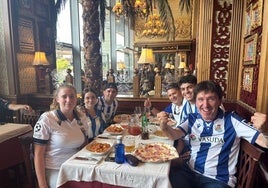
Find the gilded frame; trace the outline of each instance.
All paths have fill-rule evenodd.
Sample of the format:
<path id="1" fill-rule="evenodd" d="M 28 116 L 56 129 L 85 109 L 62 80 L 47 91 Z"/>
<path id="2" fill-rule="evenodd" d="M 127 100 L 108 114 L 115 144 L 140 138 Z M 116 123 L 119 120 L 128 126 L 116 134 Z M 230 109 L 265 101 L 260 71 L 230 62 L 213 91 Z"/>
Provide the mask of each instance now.
<path id="1" fill-rule="evenodd" d="M 252 92 L 253 78 L 253 74 L 254 68 L 252 67 L 246 67 L 248 68 L 244 68 L 243 73 L 243 78 L 242 89 L 245 91 Z"/>
<path id="2" fill-rule="evenodd" d="M 249 35 L 251 30 L 251 24 L 252 26 L 251 21 L 251 14 L 252 16 L 251 10 L 251 6 L 248 6 L 245 13 L 245 36 Z"/>
<path id="3" fill-rule="evenodd" d="M 243 64 L 246 65 L 256 64 L 256 59 L 257 43 L 258 35 L 257 33 L 245 39 L 244 46 L 244 51 Z"/>
<path id="4" fill-rule="evenodd" d="M 262 25 L 262 14 L 263 4 L 263 0 L 260 0 L 256 1 L 253 5 L 252 3 L 251 16 L 251 30 L 253 30 Z"/>

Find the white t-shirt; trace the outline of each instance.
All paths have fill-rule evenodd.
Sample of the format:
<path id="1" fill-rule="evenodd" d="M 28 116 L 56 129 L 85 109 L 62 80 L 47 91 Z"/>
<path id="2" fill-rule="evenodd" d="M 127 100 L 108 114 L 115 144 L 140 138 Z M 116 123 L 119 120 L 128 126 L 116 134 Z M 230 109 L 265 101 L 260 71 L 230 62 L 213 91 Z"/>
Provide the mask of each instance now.
<path id="1" fill-rule="evenodd" d="M 50 111 L 42 114 L 35 126 L 34 131 L 33 137 L 34 139 L 34 143 L 39 144 L 45 144 L 47 145 L 45 153 L 45 167 L 48 169 L 59 169 L 62 163 L 64 162 L 78 151 L 78 148 L 85 142 L 85 137 L 81 129 L 87 127 L 87 125 L 83 124 L 82 121 L 75 119 L 71 122 L 62 118 L 57 116 L 57 111 Z"/>

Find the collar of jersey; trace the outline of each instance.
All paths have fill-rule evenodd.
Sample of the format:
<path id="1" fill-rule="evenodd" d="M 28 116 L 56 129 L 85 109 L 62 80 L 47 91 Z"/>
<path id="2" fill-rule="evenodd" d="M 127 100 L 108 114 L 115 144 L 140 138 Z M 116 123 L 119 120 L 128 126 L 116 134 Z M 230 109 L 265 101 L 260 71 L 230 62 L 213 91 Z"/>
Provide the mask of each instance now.
<path id="1" fill-rule="evenodd" d="M 66 121 L 67 119 L 65 115 L 60 111 L 62 110 L 57 110 L 56 112 L 58 117 L 60 121 Z M 77 120 L 81 120 L 80 119 L 75 111 L 73 111 L 74 118 Z"/>

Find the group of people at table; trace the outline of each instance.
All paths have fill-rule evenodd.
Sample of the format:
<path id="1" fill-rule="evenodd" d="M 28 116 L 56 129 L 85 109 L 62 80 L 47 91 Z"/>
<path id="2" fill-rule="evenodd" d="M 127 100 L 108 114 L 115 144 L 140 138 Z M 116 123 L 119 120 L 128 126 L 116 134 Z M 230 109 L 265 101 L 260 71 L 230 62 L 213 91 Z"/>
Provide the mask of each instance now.
<path id="1" fill-rule="evenodd" d="M 144 101 L 144 107 L 151 108 L 151 114 L 157 116 L 160 121 L 160 128 L 170 139 L 175 140 L 174 145 L 183 160 L 176 161 L 172 161 L 169 176 L 170 182 L 172 187 L 192 187 L 221 188 L 234 187 L 236 182 L 236 165 L 238 158 L 240 139 L 244 139 L 253 144 L 268 148 L 268 126 L 267 115 L 259 112 L 254 113 L 250 124 L 233 112 L 226 112 L 222 105 L 222 101 L 223 93 L 221 87 L 216 83 L 212 81 L 202 81 L 198 83 L 195 76 L 191 75 L 181 77 L 178 83 L 169 84 L 167 87 L 167 95 L 171 103 L 164 110 L 154 108 L 149 98 Z M 70 85 L 63 85 L 58 87 L 54 94 L 53 102 L 50 107 L 50 111 L 44 112 L 40 117 L 34 128 L 34 132 L 33 136 L 34 140 L 35 158 L 34 162 L 39 188 L 56 187 L 57 178 L 61 164 L 68 159 L 95 137 L 103 132 L 104 130 L 111 122 L 116 113 L 118 102 L 116 98 L 118 90 L 116 84 L 110 83 L 105 86 L 102 96 L 97 96 L 95 91 L 88 89 L 83 92 L 84 104 L 84 108 L 77 108 L 77 96 L 76 89 Z M 167 124 L 171 117 L 177 121 L 176 127 L 172 127 Z"/>

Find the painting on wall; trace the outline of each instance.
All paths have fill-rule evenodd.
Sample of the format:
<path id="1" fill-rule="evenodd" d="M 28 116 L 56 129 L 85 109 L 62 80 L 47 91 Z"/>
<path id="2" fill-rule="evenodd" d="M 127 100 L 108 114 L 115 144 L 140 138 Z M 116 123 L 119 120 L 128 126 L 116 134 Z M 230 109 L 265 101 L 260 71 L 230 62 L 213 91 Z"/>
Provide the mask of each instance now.
<path id="1" fill-rule="evenodd" d="M 248 68 L 244 68 L 243 73 L 243 80 L 242 89 L 249 92 L 252 92 L 253 76 L 253 67 L 246 67 Z"/>
<path id="2" fill-rule="evenodd" d="M 253 5 L 252 3 L 251 19 L 251 29 L 253 30 L 262 25 L 262 7 L 263 1 L 261 0 L 256 1 Z"/>
<path id="3" fill-rule="evenodd" d="M 20 17 L 18 21 L 18 32 L 19 46 L 19 50 L 22 52 L 33 52 L 35 51 L 34 34 L 34 25 L 33 20 L 29 19 L 30 18 L 26 18 Z"/>
<path id="4" fill-rule="evenodd" d="M 251 6 L 250 6 L 246 9 L 245 16 L 245 36 L 249 35 L 251 30 Z"/>
<path id="5" fill-rule="evenodd" d="M 244 46 L 244 56 L 243 61 L 245 66 L 246 65 L 255 64 L 256 62 L 256 50 L 258 34 L 257 33 L 245 39 Z"/>

